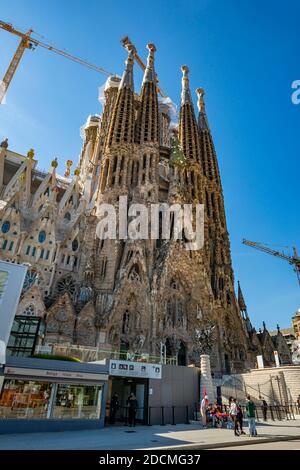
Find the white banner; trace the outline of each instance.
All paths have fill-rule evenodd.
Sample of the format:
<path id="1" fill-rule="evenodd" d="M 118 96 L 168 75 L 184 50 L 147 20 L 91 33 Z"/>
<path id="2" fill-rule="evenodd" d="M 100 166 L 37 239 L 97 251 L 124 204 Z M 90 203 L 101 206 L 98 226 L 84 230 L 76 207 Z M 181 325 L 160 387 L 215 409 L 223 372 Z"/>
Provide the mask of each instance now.
<path id="1" fill-rule="evenodd" d="M 264 356 L 261 355 L 257 356 L 257 364 L 259 369 L 263 369 L 264 367 L 263 357 Z"/>
<path id="2" fill-rule="evenodd" d="M 7 345 L 18 304 L 20 295 L 22 290 L 27 270 L 27 266 L 8 262 L 0 261 L 0 339 Z"/>
<path id="3" fill-rule="evenodd" d="M 280 367 L 280 362 L 279 358 L 278 351 L 274 351 L 274 354 L 276 367 Z"/>
<path id="4" fill-rule="evenodd" d="M 110 360 L 109 367 L 109 375 L 117 376 L 130 377 L 144 378 L 161 379 L 162 375 L 162 364 L 153 364 L 147 363 L 126 361 L 116 360 Z"/>

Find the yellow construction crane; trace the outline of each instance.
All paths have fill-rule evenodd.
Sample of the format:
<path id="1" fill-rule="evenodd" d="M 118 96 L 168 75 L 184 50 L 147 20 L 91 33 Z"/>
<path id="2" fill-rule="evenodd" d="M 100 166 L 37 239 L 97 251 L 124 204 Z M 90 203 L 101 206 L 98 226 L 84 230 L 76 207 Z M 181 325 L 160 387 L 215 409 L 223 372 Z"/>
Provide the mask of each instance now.
<path id="1" fill-rule="evenodd" d="M 142 60 L 137 52 L 136 48 L 131 41 L 128 36 L 124 36 L 121 40 L 121 43 L 125 49 L 129 49 L 128 48 L 130 45 L 133 49 L 134 57 L 136 61 L 143 71 L 147 68 L 146 67 Z M 157 86 L 156 84 L 157 91 L 162 97 L 166 97 L 165 93 L 162 90 L 158 85 L 159 80 L 158 79 L 156 74 L 156 76 Z"/>
<path id="2" fill-rule="evenodd" d="M 0 82 L 0 104 L 1 104 L 18 66 L 25 50 L 26 49 L 34 49 L 37 45 L 46 49 L 87 67 L 90 69 L 108 76 L 112 76 L 116 75 L 102 68 L 88 62 L 84 59 L 75 56 L 65 51 L 52 46 L 32 37 L 33 30 L 31 28 L 27 33 L 23 33 L 17 30 L 10 24 L 0 20 L 0 28 L 13 34 L 21 38 L 19 45 L 11 61 L 7 71 L 3 79 L 2 84 Z"/>
<path id="3" fill-rule="evenodd" d="M 252 247 L 261 251 L 280 258 L 285 260 L 290 264 L 294 266 L 294 271 L 296 272 L 299 284 L 300 286 L 300 259 L 298 255 L 297 250 L 294 246 L 293 251 L 293 256 L 290 256 L 282 252 L 274 250 L 258 242 L 251 241 L 244 239 L 243 238 L 242 243 L 248 246 Z"/>

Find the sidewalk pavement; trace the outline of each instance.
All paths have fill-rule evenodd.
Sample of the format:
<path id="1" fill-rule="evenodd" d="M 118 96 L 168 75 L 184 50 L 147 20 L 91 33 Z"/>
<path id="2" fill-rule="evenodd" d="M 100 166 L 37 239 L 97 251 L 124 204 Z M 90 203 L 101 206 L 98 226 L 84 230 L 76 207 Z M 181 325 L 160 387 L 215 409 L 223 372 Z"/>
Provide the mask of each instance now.
<path id="1" fill-rule="evenodd" d="M 105 427 L 104 429 L 94 430 L 14 434 L 0 435 L 0 450 L 7 450 L 101 450 L 156 449 L 193 450 L 216 448 L 267 442 L 274 442 L 300 438 L 300 418 L 289 421 L 278 421 L 257 424 L 258 437 L 251 438 L 248 434 L 248 430 L 245 426 L 246 436 L 234 437 L 233 430 L 221 429 L 202 429 L 200 424 L 155 426 L 137 426 L 133 428 L 122 426 Z M 277 445 L 274 444 L 274 451 Z"/>

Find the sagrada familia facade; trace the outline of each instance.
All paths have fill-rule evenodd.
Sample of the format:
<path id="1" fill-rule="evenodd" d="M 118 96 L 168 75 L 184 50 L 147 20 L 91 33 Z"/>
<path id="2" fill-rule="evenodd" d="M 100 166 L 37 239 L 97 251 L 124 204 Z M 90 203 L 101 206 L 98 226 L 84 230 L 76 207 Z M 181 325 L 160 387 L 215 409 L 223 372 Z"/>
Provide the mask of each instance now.
<path id="1" fill-rule="evenodd" d="M 159 356 L 162 350 L 170 357 L 177 357 L 178 364 L 198 364 L 200 353 L 210 352 L 213 371 L 238 372 L 254 366 L 256 355 L 263 354 L 267 362 L 272 362 L 272 353 L 275 348 L 286 351 L 279 331 L 276 346 L 268 337 L 266 328 L 259 333 L 252 327 L 240 288 L 236 298 L 222 187 L 217 158 L 206 113 L 203 89 L 197 89 L 199 114 L 196 119 L 189 84 L 189 68 L 182 66 L 182 89 L 178 129 L 171 125 L 169 100 L 158 98 L 154 64 L 155 46 L 149 43 L 147 63 L 140 93 L 135 93 L 133 72 L 134 50 L 129 46 L 125 69 L 122 78 L 110 77 L 105 84 L 105 100 L 102 116 L 90 116 L 84 128 L 84 141 L 77 167 L 71 177 L 72 161 L 68 161 L 64 178 L 56 173 L 57 159 L 53 159 L 49 173 L 39 171 L 32 149 L 25 157 L 11 151 L 6 140 L 2 142 L 0 152 L 0 259 L 27 264 L 28 269 L 17 315 L 41 318 L 44 328 L 37 341 L 41 345 L 68 346 L 90 360 L 97 350 L 120 351 L 135 357 Z M 184 240 L 161 240 L 99 239 L 96 234 L 100 208 L 103 203 L 112 204 L 118 212 L 120 196 L 127 196 L 128 203 L 153 204 L 204 204 L 204 247 L 195 251 L 185 250 Z"/>

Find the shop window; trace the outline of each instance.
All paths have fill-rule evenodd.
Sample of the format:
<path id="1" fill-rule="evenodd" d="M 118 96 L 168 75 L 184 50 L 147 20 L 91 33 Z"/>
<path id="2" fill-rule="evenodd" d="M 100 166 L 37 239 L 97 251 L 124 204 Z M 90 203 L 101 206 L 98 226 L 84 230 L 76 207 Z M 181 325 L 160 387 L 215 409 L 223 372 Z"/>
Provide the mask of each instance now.
<path id="1" fill-rule="evenodd" d="M 0 418 L 21 419 L 47 418 L 49 401 L 53 384 L 45 382 L 41 382 L 17 380 L 7 379 L 4 383 L 0 401 Z"/>
<path id="2" fill-rule="evenodd" d="M 90 386 L 67 384 L 58 384 L 57 389 L 55 402 L 52 413 L 52 417 L 56 419 L 98 419 L 100 415 L 101 399 L 101 395 L 102 391 L 101 387 L 95 386 Z"/>
<path id="3" fill-rule="evenodd" d="M 5 379 L 0 401 L 0 418 L 13 419 L 47 419 L 51 418 L 58 419 L 99 419 L 101 410 L 102 389 L 102 385 L 90 385 L 53 383 L 35 380 L 23 380 Z"/>

